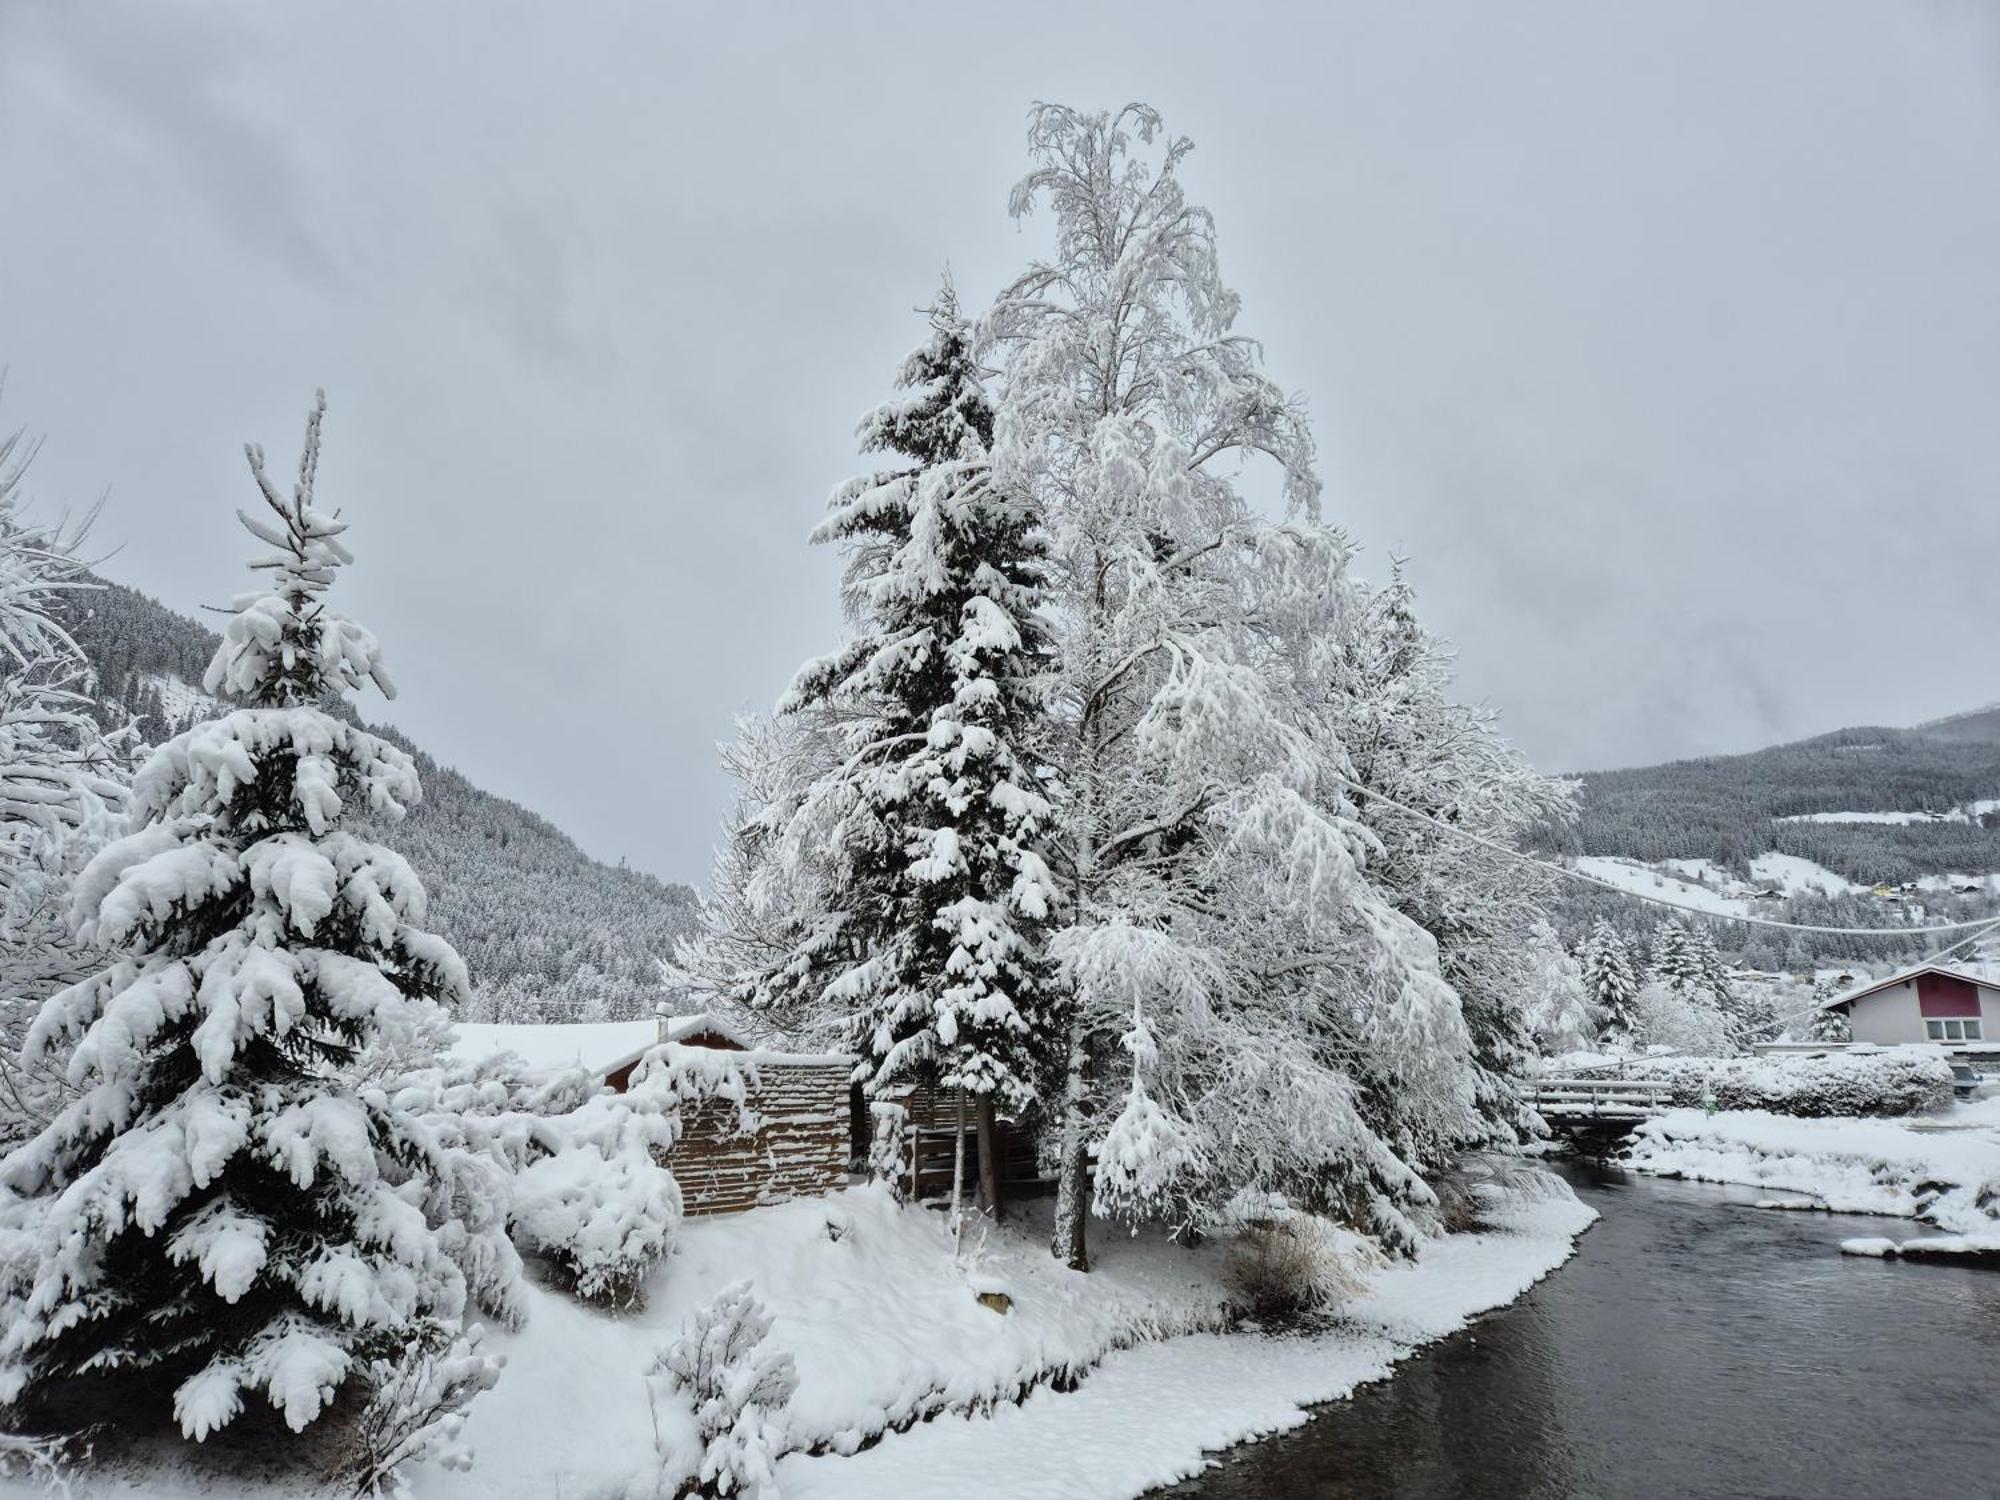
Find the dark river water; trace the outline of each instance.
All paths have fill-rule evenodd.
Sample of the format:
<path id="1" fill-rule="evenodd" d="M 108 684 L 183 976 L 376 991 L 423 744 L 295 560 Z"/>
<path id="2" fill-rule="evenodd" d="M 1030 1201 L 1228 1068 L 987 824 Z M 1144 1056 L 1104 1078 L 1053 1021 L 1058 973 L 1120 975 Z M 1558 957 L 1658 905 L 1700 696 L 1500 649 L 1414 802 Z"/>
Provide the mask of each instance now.
<path id="1" fill-rule="evenodd" d="M 1509 1500 L 1513 1497 L 1771 1500 L 1983 1500 L 2000 1496 L 2000 1272 L 1843 1257 L 1843 1237 L 1913 1232 L 1906 1222 L 1752 1209 L 1753 1191 L 1656 1180 L 1579 1166 L 1566 1169 L 1579 1194 L 1602 1214 L 1573 1259 L 1517 1302 L 1402 1364 L 1392 1379 L 1364 1388 L 1293 1433 L 1231 1452 L 1214 1471 L 1164 1494 L 1210 1500 Z"/>

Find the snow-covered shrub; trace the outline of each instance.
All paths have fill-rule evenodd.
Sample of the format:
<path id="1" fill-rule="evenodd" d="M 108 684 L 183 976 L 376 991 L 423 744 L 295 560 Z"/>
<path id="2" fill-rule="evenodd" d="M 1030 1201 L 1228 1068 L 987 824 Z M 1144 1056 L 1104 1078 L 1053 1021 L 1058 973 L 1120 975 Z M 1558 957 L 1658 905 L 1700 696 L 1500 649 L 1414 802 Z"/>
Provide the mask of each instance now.
<path id="1" fill-rule="evenodd" d="M 1559 1180 L 1523 1159 L 1500 1155 L 1474 1154 L 1461 1159 L 1449 1170 L 1429 1179 L 1438 1202 L 1435 1211 L 1438 1227 L 1446 1233 L 1472 1232 L 1487 1227 L 1487 1214 L 1496 1201 L 1506 1198 L 1543 1196 L 1556 1190 Z"/>
<path id="2" fill-rule="evenodd" d="M 570 1114 L 550 1118 L 540 1127 L 543 1143 L 554 1148 L 533 1156 L 515 1175 L 509 1220 L 517 1246 L 546 1258 L 584 1299 L 626 1306 L 638 1301 L 645 1276 L 667 1256 L 682 1215 L 682 1198 L 674 1177 L 653 1153 L 673 1141 L 672 1117 L 626 1097 L 606 1094 L 592 1099 Z"/>
<path id="3" fill-rule="evenodd" d="M 494 1215 L 505 1230 L 505 1254 L 518 1250 L 542 1258 L 569 1287 L 585 1299 L 624 1306 L 637 1302 L 643 1278 L 669 1252 L 682 1210 L 678 1185 L 659 1157 L 676 1139 L 675 1101 L 653 1089 L 614 1095 L 583 1069 L 520 1071 L 505 1055 L 470 1064 L 437 1061 L 391 1079 L 387 1085 L 397 1110 L 433 1131 L 452 1170 L 469 1184 L 484 1180 L 484 1189 L 468 1195 Z"/>
<path id="4" fill-rule="evenodd" d="M 253 448 L 250 464 L 271 516 L 241 518 L 264 545 L 271 592 L 239 600 L 205 684 L 250 703 L 164 744 L 133 781 L 129 831 L 90 860 L 70 895 L 75 935 L 103 949 L 100 971 L 50 998 L 26 1038 L 26 1062 L 67 1053 L 66 1077 L 75 1094 L 40 1132 L 1 1162 L 8 1250 L 0 1298 L 0 1401 L 59 1412 L 73 1381 L 106 1388 L 134 1421 L 171 1411 L 184 1436 L 198 1441 L 237 1418 L 250 1394 L 262 1394 L 295 1432 L 315 1422 L 370 1362 L 481 1305 L 506 1308 L 511 1288 L 467 1274 L 493 1237 L 491 1213 L 442 1170 L 443 1148 L 425 1122 L 395 1111 L 382 1087 L 349 1072 L 356 1054 L 436 1003 L 464 1000 L 466 970 L 450 946 L 425 929 L 425 891 L 404 859 L 342 827 L 358 808 L 392 821 L 420 797 L 408 756 L 318 705 L 369 681 L 391 691 L 375 638 L 326 608 L 323 595 L 348 557 L 341 522 L 312 504 L 322 403 L 312 417 L 295 494 L 280 497 Z"/>
<path id="5" fill-rule="evenodd" d="M 1952 1074 L 1944 1053 L 1932 1048 L 1902 1047 L 1878 1052 L 1848 1052 L 1818 1056 L 1781 1056 L 1750 1058 L 1664 1058 L 1633 1061 L 1624 1070 L 1627 1076 L 1668 1081 L 1674 1105 L 1700 1107 L 1710 1095 L 1718 1109 L 1759 1110 L 1804 1117 L 1853 1116 L 1903 1116 L 1942 1108 L 1952 1100 Z"/>
<path id="6" fill-rule="evenodd" d="M 695 1313 L 679 1338 L 659 1355 L 650 1373 L 665 1377 L 671 1391 L 692 1404 L 700 1446 L 699 1454 L 686 1453 L 668 1439 L 659 1442 L 663 1480 L 678 1487 L 673 1494 L 723 1497 L 745 1495 L 762 1500 L 777 1500 L 774 1466 L 786 1447 L 786 1408 L 799 1383 L 792 1354 L 762 1347 L 773 1321 L 745 1281 L 730 1286 Z"/>
<path id="7" fill-rule="evenodd" d="M 448 1469 L 470 1467 L 471 1453 L 456 1446 L 464 1425 L 464 1410 L 473 1398 L 497 1383 L 505 1357 L 482 1353 L 483 1331 L 477 1324 L 458 1334 L 447 1325 L 433 1324 L 400 1355 L 372 1360 L 366 1373 L 372 1396 L 355 1425 L 356 1456 L 352 1468 L 360 1495 L 403 1494 L 398 1474 L 403 1465 L 436 1456 Z"/>
<path id="8" fill-rule="evenodd" d="M 1361 1236 L 1312 1214 L 1294 1214 L 1248 1224 L 1240 1231 L 1227 1263 L 1227 1280 L 1238 1304 L 1257 1317 L 1273 1317 L 1325 1311 L 1366 1288 L 1365 1270 L 1386 1263 L 1379 1250 Z"/>
<path id="9" fill-rule="evenodd" d="M 906 1149 L 908 1109 L 900 1103 L 877 1101 L 870 1104 L 872 1130 L 867 1168 L 871 1180 L 887 1184 L 899 1202 L 908 1191 L 909 1165 Z"/>

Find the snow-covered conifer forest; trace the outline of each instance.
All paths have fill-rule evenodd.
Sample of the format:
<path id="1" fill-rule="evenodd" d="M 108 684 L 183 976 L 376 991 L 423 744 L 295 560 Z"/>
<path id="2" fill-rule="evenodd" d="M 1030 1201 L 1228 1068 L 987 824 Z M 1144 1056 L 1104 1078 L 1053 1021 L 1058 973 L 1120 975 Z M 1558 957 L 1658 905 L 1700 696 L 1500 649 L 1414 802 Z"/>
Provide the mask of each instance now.
<path id="1" fill-rule="evenodd" d="M 377 718 L 423 638 L 384 641 L 346 613 L 387 515 L 422 498 L 322 476 L 344 409 L 314 396 L 295 467 L 249 444 L 234 508 L 252 581 L 211 630 L 119 582 L 82 516 L 28 503 L 34 440 L 0 443 L 0 1493 L 598 1497 L 602 1500 L 947 1492 L 1124 1497 L 1198 1473 L 1215 1449 L 1290 1426 L 1549 1274 L 1597 1214 L 1542 1167 L 1562 1105 L 1596 1085 L 1635 1107 L 1641 1168 L 1762 1183 L 1776 1159 L 1834 1202 L 1850 1176 L 1989 1252 L 1984 1146 L 1953 1147 L 1934 1177 L 1887 1118 L 1836 1142 L 1786 1121 L 1947 1108 L 1953 1079 L 1939 1058 L 1753 1059 L 1758 1043 L 1846 1043 L 1845 987 L 1996 910 L 1985 871 L 2000 787 L 1990 739 L 1932 729 L 1895 742 L 1905 774 L 1885 790 L 1842 737 L 1767 752 L 1734 781 L 1718 761 L 1563 780 L 1536 768 L 1464 690 L 1408 567 L 1349 530 L 1304 397 L 1225 273 L 1226 237 L 1174 122 L 1138 104 L 1032 107 L 1018 180 L 991 182 L 992 222 L 949 226 L 1015 258 L 990 286 L 937 266 L 872 387 L 852 390 L 854 465 L 787 543 L 829 558 L 824 637 L 734 723 L 708 726 L 733 792 L 708 868 L 668 879 L 592 859 L 544 817 L 480 789 Z M 608 696 L 558 772 L 587 778 L 620 710 Z M 670 692 L 674 659 L 709 642 L 646 642 L 659 683 L 618 680 L 618 693 Z M 216 554 L 188 596 L 218 597 L 244 557 Z M 686 795 L 664 777 L 631 798 Z"/>

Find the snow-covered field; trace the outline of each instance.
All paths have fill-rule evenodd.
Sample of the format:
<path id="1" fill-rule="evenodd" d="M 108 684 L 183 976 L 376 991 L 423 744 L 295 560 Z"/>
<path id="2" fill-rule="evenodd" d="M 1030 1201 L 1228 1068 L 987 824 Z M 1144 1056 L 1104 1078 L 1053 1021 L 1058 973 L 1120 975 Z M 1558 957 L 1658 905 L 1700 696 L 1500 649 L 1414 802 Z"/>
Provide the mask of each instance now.
<path id="1" fill-rule="evenodd" d="M 1838 811 L 1793 815 L 1776 821 L 1839 824 L 1909 825 L 1938 822 L 1954 822 L 1977 823 L 1986 815 L 2000 810 L 2000 799 L 1982 799 L 1944 811 Z"/>
<path id="2" fill-rule="evenodd" d="M 1748 913 L 1747 899 L 1727 896 L 1695 880 L 1683 879 L 1650 865 L 1618 857 L 1584 855 L 1575 857 L 1571 862 L 1577 870 L 1623 890 L 1647 896 L 1661 897 L 1711 914 L 1742 917 Z M 1680 861 L 1682 865 L 1706 865 L 1706 861 Z"/>
<path id="3" fill-rule="evenodd" d="M 1762 1187 L 1800 1195 L 1829 1210 L 1920 1219 L 1957 1235 L 1990 1235 L 2000 1230 L 2000 1101 L 1989 1100 L 1932 1117 L 1893 1120 L 1844 1118 L 1803 1119 L 1757 1111 L 1725 1111 L 1712 1116 L 1690 1109 L 1672 1111 L 1639 1127 L 1628 1148 L 1626 1163 L 1641 1172 Z"/>
<path id="4" fill-rule="evenodd" d="M 1308 1420 L 1305 1405 L 1338 1398 L 1479 1313 L 1509 1302 L 1563 1261 L 1595 1215 L 1551 1177 L 1546 1196 L 1515 1196 L 1493 1214 L 1495 1230 L 1433 1241 L 1417 1262 L 1381 1269 L 1329 1330 L 1301 1337 L 1224 1331 L 1226 1239 L 1185 1250 L 1155 1235 L 1127 1239 L 1104 1231 L 1095 1269 L 1085 1277 L 1048 1257 L 1044 1221 L 1031 1214 L 987 1236 L 955 1266 L 940 1214 L 896 1207 L 879 1187 L 686 1224 L 671 1261 L 652 1278 L 646 1307 L 621 1316 L 537 1290 L 526 1328 L 493 1341 L 509 1358 L 499 1385 L 474 1403 L 464 1436 L 478 1457 L 470 1471 L 431 1465 L 409 1475 L 411 1500 L 618 1496 L 648 1475 L 656 1423 L 645 1372 L 695 1308 L 745 1278 L 775 1318 L 769 1342 L 794 1354 L 799 1380 L 780 1477 L 787 1497 L 903 1496 L 1125 1497 L 1199 1470 L 1213 1450 Z M 98 1472 L 75 1481 L 73 1495 L 273 1500 L 301 1489 L 234 1477 L 226 1485 L 205 1479 L 198 1465 L 172 1471 Z M 1004 1315 L 981 1305 L 974 1292 L 1000 1286 L 1013 1301 Z M 26 1481 L 0 1481 L 0 1495 L 40 1493 Z M 660 1422 L 688 1420 L 662 1404 Z"/>

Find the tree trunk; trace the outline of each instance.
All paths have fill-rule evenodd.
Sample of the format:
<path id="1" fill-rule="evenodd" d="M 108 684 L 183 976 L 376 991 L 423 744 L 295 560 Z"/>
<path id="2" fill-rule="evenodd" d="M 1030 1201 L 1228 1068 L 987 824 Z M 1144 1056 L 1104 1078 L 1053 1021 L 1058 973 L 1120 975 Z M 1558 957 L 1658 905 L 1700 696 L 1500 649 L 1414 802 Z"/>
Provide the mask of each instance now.
<path id="1" fill-rule="evenodd" d="M 1086 1231 L 1089 1208 L 1089 1185 L 1087 1147 L 1085 1057 L 1081 1022 L 1073 1019 L 1069 1028 L 1067 1079 L 1064 1094 L 1062 1136 L 1052 1254 L 1074 1270 L 1089 1271 Z"/>
<path id="2" fill-rule="evenodd" d="M 995 1223 L 1002 1218 L 1001 1177 L 1003 1163 L 998 1160 L 999 1142 L 993 1097 L 989 1092 L 978 1096 L 976 1103 L 976 1119 L 980 1188 L 986 1212 Z"/>
<path id="3" fill-rule="evenodd" d="M 966 1122 L 966 1102 L 963 1086 L 956 1089 L 956 1120 L 954 1132 L 953 1175 L 950 1220 L 955 1258 L 962 1238 L 962 1212 L 965 1159 L 964 1143 Z"/>

